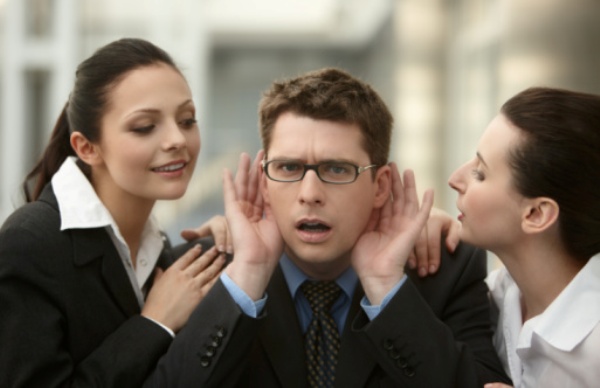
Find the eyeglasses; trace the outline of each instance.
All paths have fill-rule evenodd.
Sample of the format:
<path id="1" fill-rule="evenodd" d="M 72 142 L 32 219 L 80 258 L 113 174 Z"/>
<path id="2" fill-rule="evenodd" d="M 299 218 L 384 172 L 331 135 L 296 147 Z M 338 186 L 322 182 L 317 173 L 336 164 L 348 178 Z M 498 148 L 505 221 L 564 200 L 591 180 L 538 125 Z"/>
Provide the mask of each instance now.
<path id="1" fill-rule="evenodd" d="M 308 170 L 313 170 L 321 181 L 334 184 L 346 184 L 354 182 L 358 177 L 359 174 L 371 168 L 378 167 L 376 164 L 360 167 L 354 164 L 348 162 L 334 161 L 328 161 L 316 164 L 305 164 L 298 160 L 263 160 L 262 163 L 263 170 L 269 179 L 280 182 L 294 182 L 302 180 Z"/>

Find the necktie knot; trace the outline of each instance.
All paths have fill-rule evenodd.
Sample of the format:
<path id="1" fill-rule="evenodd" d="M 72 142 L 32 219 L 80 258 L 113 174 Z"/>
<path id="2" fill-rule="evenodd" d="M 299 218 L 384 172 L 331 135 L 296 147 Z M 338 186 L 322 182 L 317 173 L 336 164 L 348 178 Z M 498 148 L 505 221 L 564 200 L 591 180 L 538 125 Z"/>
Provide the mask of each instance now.
<path id="1" fill-rule="evenodd" d="M 301 288 L 311 307 L 313 313 L 328 312 L 341 293 L 341 290 L 335 281 L 307 281 L 302 284 Z"/>

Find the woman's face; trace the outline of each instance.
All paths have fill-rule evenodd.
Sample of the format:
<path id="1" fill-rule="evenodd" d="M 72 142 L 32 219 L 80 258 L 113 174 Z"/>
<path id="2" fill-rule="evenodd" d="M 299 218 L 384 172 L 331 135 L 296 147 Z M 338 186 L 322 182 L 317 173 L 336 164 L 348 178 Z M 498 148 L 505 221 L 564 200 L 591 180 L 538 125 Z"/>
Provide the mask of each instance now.
<path id="1" fill-rule="evenodd" d="M 179 198 L 183 195 L 192 176 L 200 147 L 200 138 L 195 116 L 195 109 L 187 82 L 176 70 L 165 64 L 157 64 L 138 68 L 129 72 L 109 91 L 107 109 L 102 119 L 100 141 L 96 145 L 101 162 L 92 166 L 92 183 L 102 199 L 129 196 L 150 200 Z"/>
<path id="2" fill-rule="evenodd" d="M 462 223 L 461 234 L 461 239 L 470 243 L 495 252 L 504 246 L 514 244 L 520 236 L 523 196 L 518 193 L 512 183 L 512 175 L 508 161 L 509 151 L 519 144 L 521 134 L 519 129 L 515 127 L 502 115 L 498 115 L 489 125 L 480 139 L 475 157 L 459 168 L 452 174 L 449 180 L 450 186 L 458 192 L 457 206 L 460 212 L 458 219 Z"/>

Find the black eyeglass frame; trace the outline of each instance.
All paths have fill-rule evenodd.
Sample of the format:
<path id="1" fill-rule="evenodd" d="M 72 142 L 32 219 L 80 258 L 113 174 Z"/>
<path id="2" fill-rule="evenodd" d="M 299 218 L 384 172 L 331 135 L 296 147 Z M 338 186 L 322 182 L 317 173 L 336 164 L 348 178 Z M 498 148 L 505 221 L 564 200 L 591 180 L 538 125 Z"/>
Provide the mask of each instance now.
<path id="1" fill-rule="evenodd" d="M 313 170 L 321 182 L 338 185 L 350 184 L 356 181 L 361 173 L 372 168 L 378 168 L 379 166 L 375 164 L 364 166 L 359 166 L 353 163 L 344 161 L 327 161 L 315 164 L 305 164 L 293 159 L 275 159 L 271 160 L 263 160 L 261 161 L 263 171 L 269 179 L 278 182 L 289 183 L 301 181 L 304 177 L 307 171 Z M 322 178 L 319 172 L 319 167 L 327 164 L 344 164 L 352 167 L 355 169 L 356 173 L 353 180 L 345 182 L 339 182 L 329 181 Z M 291 180 L 282 180 L 271 177 L 268 171 L 268 165 L 274 162 L 297 162 L 298 164 L 303 166 L 303 171 L 299 178 Z"/>

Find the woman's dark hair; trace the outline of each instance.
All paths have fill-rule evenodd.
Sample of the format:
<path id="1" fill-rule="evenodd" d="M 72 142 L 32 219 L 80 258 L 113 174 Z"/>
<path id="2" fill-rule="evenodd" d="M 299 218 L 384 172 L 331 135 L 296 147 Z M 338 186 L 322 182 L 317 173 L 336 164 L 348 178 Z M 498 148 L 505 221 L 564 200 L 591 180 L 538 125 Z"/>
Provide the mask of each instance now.
<path id="1" fill-rule="evenodd" d="M 560 209 L 558 223 L 562 240 L 569 252 L 579 259 L 586 261 L 592 256 L 600 251 L 600 96 L 591 94 L 551 88 L 530 88 L 518 94 L 506 102 L 500 112 L 524 134 L 524 139 L 511 153 L 509 157 L 515 187 L 523 195 L 530 198 L 539 197 L 549 197 L 556 201 Z"/>
<path id="2" fill-rule="evenodd" d="M 59 117 L 52 132 L 50 140 L 40 160 L 26 177 L 23 185 L 23 189 L 27 203 L 36 200 L 44 187 L 48 183 L 67 157 L 75 154 L 70 144 L 70 136 L 73 131 L 81 132 L 90 142 L 97 142 L 100 138 L 100 127 L 102 117 L 106 110 L 108 104 L 107 95 L 111 88 L 119 82 L 126 73 L 138 68 L 155 64 L 163 63 L 178 71 L 177 67 L 168 53 L 149 42 L 141 39 L 131 38 L 124 38 L 108 44 L 100 48 L 91 56 L 80 64 L 76 70 L 74 86 L 68 100 Z M 86 173 L 87 168 L 83 163 L 79 163 Z M 30 192 L 30 183 L 34 191 Z"/>

